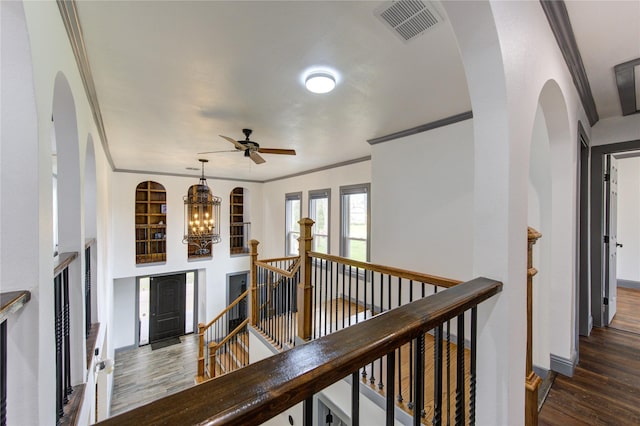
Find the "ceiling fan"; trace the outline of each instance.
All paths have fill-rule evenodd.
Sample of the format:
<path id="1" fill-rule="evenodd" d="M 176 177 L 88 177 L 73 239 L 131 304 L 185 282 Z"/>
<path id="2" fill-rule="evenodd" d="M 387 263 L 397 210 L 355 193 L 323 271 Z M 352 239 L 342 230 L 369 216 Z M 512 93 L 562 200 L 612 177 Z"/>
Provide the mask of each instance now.
<path id="1" fill-rule="evenodd" d="M 249 138 L 252 132 L 252 129 L 242 129 L 246 139 L 238 141 L 227 136 L 219 135 L 222 138 L 230 142 L 235 146 L 235 150 L 244 152 L 244 156 L 250 158 L 257 164 L 263 164 L 266 160 L 258 153 L 269 154 L 296 155 L 295 150 L 291 149 L 261 148 L 258 143 L 250 140 Z M 202 152 L 197 154 L 207 154 L 221 152 L 236 152 L 234 151 L 211 151 L 209 152 Z"/>

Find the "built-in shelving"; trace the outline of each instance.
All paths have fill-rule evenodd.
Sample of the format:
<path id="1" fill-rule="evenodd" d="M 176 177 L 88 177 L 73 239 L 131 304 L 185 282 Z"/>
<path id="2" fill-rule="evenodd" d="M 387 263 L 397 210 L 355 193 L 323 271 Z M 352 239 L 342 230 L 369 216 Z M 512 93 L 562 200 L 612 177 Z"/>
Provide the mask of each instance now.
<path id="1" fill-rule="evenodd" d="M 152 181 L 147 181 L 139 184 L 136 189 L 135 216 L 135 233 L 136 255 L 136 264 L 141 264 L 166 261 L 166 191 L 163 185 Z"/>

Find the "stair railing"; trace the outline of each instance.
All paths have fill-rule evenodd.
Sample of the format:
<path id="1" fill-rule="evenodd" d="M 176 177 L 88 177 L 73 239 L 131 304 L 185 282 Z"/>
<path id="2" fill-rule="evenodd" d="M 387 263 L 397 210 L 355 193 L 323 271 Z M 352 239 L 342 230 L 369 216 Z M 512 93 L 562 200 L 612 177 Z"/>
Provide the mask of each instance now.
<path id="1" fill-rule="evenodd" d="M 457 328 L 464 336 L 466 312 L 470 318 L 470 356 L 465 358 L 463 346 L 459 344 L 456 356 L 458 376 L 455 382 L 455 408 L 451 415 L 457 424 L 475 424 L 477 328 L 477 305 L 502 291 L 502 283 L 485 278 L 478 278 L 391 310 L 351 326 L 259 361 L 241 369 L 106 420 L 102 425 L 177 424 L 241 425 L 259 425 L 303 401 L 303 425 L 313 425 L 313 398 L 315 394 L 346 377 L 351 376 L 351 403 L 350 424 L 356 426 L 361 423 L 359 372 L 365 366 L 380 358 L 385 358 L 387 383 L 391 391 L 387 393 L 383 413 L 386 425 L 395 425 L 395 357 L 398 350 L 412 342 L 419 360 L 414 371 L 415 392 L 419 395 L 429 388 L 435 397 L 430 407 L 422 407 L 422 397 L 417 397 L 413 416 L 413 425 L 429 422 L 434 425 L 449 424 L 444 412 L 443 383 L 444 379 L 442 340 L 436 337 L 433 356 L 423 350 L 428 332 L 442 337 L 444 324 L 454 319 L 458 319 Z M 433 374 L 425 381 L 425 356 L 433 363 Z M 470 372 L 468 382 L 462 373 L 467 367 Z"/>
<path id="2" fill-rule="evenodd" d="M 219 345 L 222 341 L 234 331 L 239 328 L 239 326 L 247 317 L 247 310 L 249 289 L 239 296 L 212 320 L 208 324 L 198 323 L 199 344 L 198 353 L 197 380 L 201 381 L 215 376 L 210 375 L 211 371 L 215 371 L 215 366 L 210 364 L 211 355 L 213 355 L 210 351 L 211 344 Z"/>
<path id="3" fill-rule="evenodd" d="M 300 274 L 301 256 L 257 260 L 257 247 L 259 243 L 254 239 L 250 243 L 251 249 L 252 305 L 252 326 L 261 332 L 275 346 L 281 349 L 294 346 L 297 326 L 297 290 L 300 280 Z"/>
<path id="4" fill-rule="evenodd" d="M 209 342 L 206 357 L 208 360 L 207 370 L 209 378 L 214 378 L 246 366 L 249 364 L 248 336 L 246 327 L 249 323 L 249 319 L 247 318 L 242 322 L 220 342 L 213 341 Z"/>

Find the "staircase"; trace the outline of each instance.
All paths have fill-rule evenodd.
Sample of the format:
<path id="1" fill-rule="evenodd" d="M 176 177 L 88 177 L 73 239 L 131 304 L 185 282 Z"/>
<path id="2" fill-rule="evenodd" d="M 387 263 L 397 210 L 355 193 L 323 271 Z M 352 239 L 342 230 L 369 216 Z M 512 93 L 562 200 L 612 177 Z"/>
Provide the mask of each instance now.
<path id="1" fill-rule="evenodd" d="M 249 353 L 249 339 L 247 330 L 239 333 L 234 341 L 228 345 L 226 352 L 219 353 L 216 357 L 216 367 L 215 377 L 217 377 L 248 365 Z"/>
<path id="2" fill-rule="evenodd" d="M 245 291 L 209 323 L 198 325 L 199 342 L 197 374 L 195 380 L 199 383 L 228 373 L 243 367 L 249 364 L 249 341 L 247 327 L 249 320 L 247 316 L 247 300 L 249 292 Z"/>

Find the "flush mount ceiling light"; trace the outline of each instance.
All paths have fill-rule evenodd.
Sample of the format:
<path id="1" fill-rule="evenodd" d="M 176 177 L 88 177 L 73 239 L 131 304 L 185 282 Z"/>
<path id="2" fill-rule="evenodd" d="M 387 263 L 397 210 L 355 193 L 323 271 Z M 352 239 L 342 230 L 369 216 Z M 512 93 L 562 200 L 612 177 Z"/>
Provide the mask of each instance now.
<path id="1" fill-rule="evenodd" d="M 336 84 L 335 79 L 333 75 L 327 72 L 314 72 L 307 77 L 305 81 L 305 85 L 308 90 L 314 93 L 322 94 L 327 93 L 331 91 L 335 88 Z"/>

